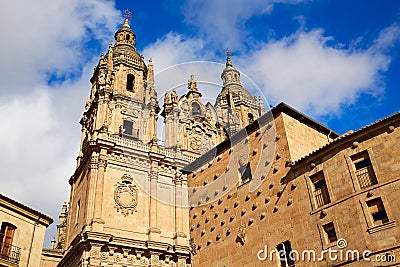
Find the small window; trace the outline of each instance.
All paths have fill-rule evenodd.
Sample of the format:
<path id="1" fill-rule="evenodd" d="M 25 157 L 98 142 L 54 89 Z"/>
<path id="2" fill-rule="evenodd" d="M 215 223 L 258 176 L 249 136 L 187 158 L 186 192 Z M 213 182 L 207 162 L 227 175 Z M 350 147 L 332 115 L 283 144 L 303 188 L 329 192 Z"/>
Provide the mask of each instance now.
<path id="1" fill-rule="evenodd" d="M 377 180 L 369 157 L 367 151 L 365 151 L 351 157 L 352 160 L 355 168 L 355 173 L 359 184 L 361 189 L 363 189 L 373 185 L 377 184 Z"/>
<path id="2" fill-rule="evenodd" d="M 123 126 L 124 132 L 122 132 L 126 135 L 132 135 L 133 133 L 133 122 L 125 120 L 123 122 Z"/>
<path id="3" fill-rule="evenodd" d="M 0 256 L 9 257 L 12 250 L 12 245 L 15 229 L 18 228 L 9 223 L 5 222 L 3 222 L 1 226 L 0 233 Z"/>
<path id="4" fill-rule="evenodd" d="M 127 77 L 127 82 L 126 87 L 127 91 L 133 92 L 134 88 L 135 80 L 135 76 L 132 74 L 128 74 Z"/>
<path id="5" fill-rule="evenodd" d="M 249 113 L 248 114 L 248 122 L 250 125 L 253 121 L 254 123 L 254 118 L 253 114 Z"/>
<path id="6" fill-rule="evenodd" d="M 380 225 L 385 223 L 389 221 L 387 214 L 382 201 L 381 198 L 377 198 L 366 202 L 373 221 L 374 225 Z"/>
<path id="7" fill-rule="evenodd" d="M 252 176 L 251 168 L 250 163 L 247 163 L 243 168 L 239 169 L 241 176 L 241 180 L 244 182 L 250 180 L 251 180 Z"/>
<path id="8" fill-rule="evenodd" d="M 323 227 L 325 238 L 327 243 L 331 243 L 337 241 L 337 237 L 335 229 L 333 222 L 331 222 L 329 223 L 323 226 Z"/>
<path id="9" fill-rule="evenodd" d="M 192 103 L 192 115 L 201 115 L 201 109 L 199 105 L 200 104 L 194 103 Z"/>
<path id="10" fill-rule="evenodd" d="M 126 36 L 126 40 L 129 41 L 130 39 L 130 34 L 127 34 Z"/>
<path id="11" fill-rule="evenodd" d="M 285 241 L 277 246 L 277 250 L 279 254 L 280 266 L 283 267 L 290 267 L 295 266 L 293 256 L 291 252 L 292 252 L 290 241 Z"/>
<path id="12" fill-rule="evenodd" d="M 80 200 L 78 200 L 76 207 L 75 220 L 75 224 L 78 224 L 78 221 L 80 213 Z"/>
<path id="13" fill-rule="evenodd" d="M 318 208 L 331 202 L 328 190 L 323 172 L 324 171 L 321 171 L 311 176 L 310 178 L 313 184 L 313 193 L 315 201 L 316 207 Z"/>

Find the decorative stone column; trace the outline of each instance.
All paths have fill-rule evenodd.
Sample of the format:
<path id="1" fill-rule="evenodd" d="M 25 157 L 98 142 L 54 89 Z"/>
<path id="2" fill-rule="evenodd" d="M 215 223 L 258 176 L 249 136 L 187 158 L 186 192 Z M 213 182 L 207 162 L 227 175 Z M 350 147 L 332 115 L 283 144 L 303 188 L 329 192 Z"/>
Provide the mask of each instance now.
<path id="1" fill-rule="evenodd" d="M 108 153 L 104 150 L 101 150 L 98 163 L 97 180 L 95 192 L 94 211 L 93 226 L 93 230 L 96 231 L 102 231 L 103 229 L 104 220 L 102 218 L 103 193 L 104 191 L 104 178 L 107 165 L 107 162 L 105 154 Z"/>

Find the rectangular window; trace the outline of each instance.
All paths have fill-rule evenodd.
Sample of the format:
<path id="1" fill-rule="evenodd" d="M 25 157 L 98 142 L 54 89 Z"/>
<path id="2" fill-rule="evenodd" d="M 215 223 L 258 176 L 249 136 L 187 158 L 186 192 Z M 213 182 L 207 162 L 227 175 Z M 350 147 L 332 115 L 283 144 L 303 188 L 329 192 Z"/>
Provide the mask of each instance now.
<path id="1" fill-rule="evenodd" d="M 374 171 L 369 157 L 367 151 L 365 151 L 351 157 L 352 160 L 355 168 L 355 173 L 359 184 L 361 189 L 363 189 L 373 185 L 377 184 L 377 180 Z"/>
<path id="2" fill-rule="evenodd" d="M 387 215 L 382 201 L 381 198 L 377 198 L 372 200 L 367 201 L 367 205 L 370 213 L 371 214 L 374 225 L 380 225 L 385 223 L 389 221 L 388 217 Z"/>
<path id="3" fill-rule="evenodd" d="M 244 167 L 240 169 L 240 172 L 242 181 L 247 181 L 251 179 L 252 177 L 252 175 L 250 163 L 246 163 L 248 164 Z"/>
<path id="4" fill-rule="evenodd" d="M 132 135 L 133 133 L 133 122 L 125 120 L 124 120 L 123 124 L 124 134 L 127 135 Z"/>
<path id="5" fill-rule="evenodd" d="M 280 266 L 283 267 L 290 267 L 295 266 L 293 256 L 291 252 L 292 252 L 290 241 L 286 241 L 282 243 L 281 243 L 278 245 L 277 246 L 278 256 L 279 254 Z"/>
<path id="6" fill-rule="evenodd" d="M 138 139 L 139 137 L 139 129 L 137 129 L 133 128 L 134 123 L 132 121 L 124 120 L 123 123 L 123 136 L 129 138 Z"/>
<path id="7" fill-rule="evenodd" d="M 330 198 L 323 171 L 321 171 L 311 176 L 310 178 L 313 184 L 313 193 L 315 201 L 316 207 L 318 208 L 329 203 L 330 203 Z"/>
<path id="8" fill-rule="evenodd" d="M 14 234 L 16 227 L 9 223 L 3 222 L 1 226 L 0 233 L 0 256 L 7 257 L 9 257 L 12 249 L 12 245 Z"/>
<path id="9" fill-rule="evenodd" d="M 323 226 L 323 228 L 326 241 L 328 244 L 333 242 L 337 241 L 337 237 L 335 229 L 333 222 L 331 222 Z"/>

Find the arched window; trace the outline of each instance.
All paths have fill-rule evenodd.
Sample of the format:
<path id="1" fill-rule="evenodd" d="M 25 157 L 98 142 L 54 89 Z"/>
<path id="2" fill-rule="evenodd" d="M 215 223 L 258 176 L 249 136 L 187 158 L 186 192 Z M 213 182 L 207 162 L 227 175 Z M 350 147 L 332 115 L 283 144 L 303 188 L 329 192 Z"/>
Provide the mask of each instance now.
<path id="1" fill-rule="evenodd" d="M 253 122 L 254 122 L 254 115 L 252 113 L 248 113 L 248 122 L 249 124 Z"/>
<path id="2" fill-rule="evenodd" d="M 3 222 L 0 229 L 0 255 L 8 257 L 10 254 L 12 249 L 12 245 L 15 229 L 16 231 L 17 227 L 9 223 L 5 222 Z"/>
<path id="3" fill-rule="evenodd" d="M 135 76 L 132 74 L 128 74 L 127 77 L 127 82 L 126 87 L 127 91 L 133 92 L 135 81 Z"/>
<path id="4" fill-rule="evenodd" d="M 192 103 L 192 115 L 201 115 L 201 109 L 198 103 Z"/>
<path id="5" fill-rule="evenodd" d="M 129 41 L 130 39 L 130 34 L 127 34 L 126 36 L 126 40 Z"/>

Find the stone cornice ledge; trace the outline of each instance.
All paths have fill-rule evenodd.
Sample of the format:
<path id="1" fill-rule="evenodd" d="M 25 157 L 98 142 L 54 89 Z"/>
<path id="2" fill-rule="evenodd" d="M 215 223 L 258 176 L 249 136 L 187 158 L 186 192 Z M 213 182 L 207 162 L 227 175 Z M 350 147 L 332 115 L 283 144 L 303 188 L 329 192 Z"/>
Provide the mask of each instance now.
<path id="1" fill-rule="evenodd" d="M 170 247 L 173 245 L 166 243 L 163 242 L 151 241 L 150 240 L 145 243 L 147 243 L 147 247 L 152 250 L 153 249 L 159 250 L 161 251 L 165 251 L 169 250 L 169 246 Z"/>
<path id="2" fill-rule="evenodd" d="M 110 243 L 110 244 L 115 245 L 117 245 L 131 247 L 144 249 L 148 248 L 146 246 L 146 241 L 138 240 L 133 240 L 128 238 L 118 237 L 113 237 Z"/>
<path id="3" fill-rule="evenodd" d="M 174 245 L 174 248 L 175 252 L 183 254 L 187 254 L 188 255 L 190 254 L 190 250 L 188 246 L 178 245 Z"/>
<path id="4" fill-rule="evenodd" d="M 381 225 L 376 226 L 368 228 L 367 231 L 367 232 L 371 234 L 374 233 L 391 228 L 396 226 L 396 221 L 392 221 L 385 223 Z"/>
<path id="5" fill-rule="evenodd" d="M 93 240 L 103 242 L 110 242 L 113 237 L 111 234 L 107 234 L 98 232 L 86 231 L 88 232 L 83 233 L 83 239 L 86 240 Z"/>

